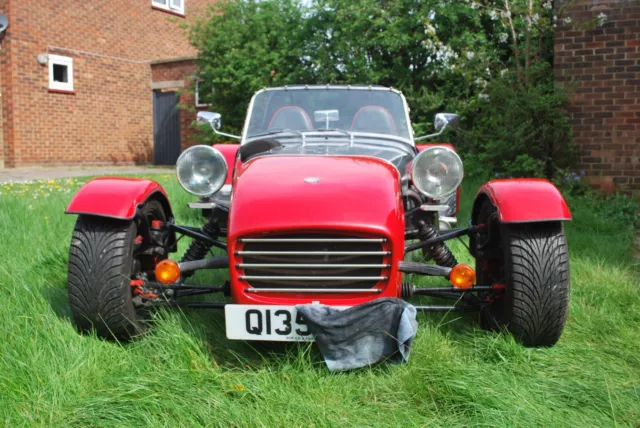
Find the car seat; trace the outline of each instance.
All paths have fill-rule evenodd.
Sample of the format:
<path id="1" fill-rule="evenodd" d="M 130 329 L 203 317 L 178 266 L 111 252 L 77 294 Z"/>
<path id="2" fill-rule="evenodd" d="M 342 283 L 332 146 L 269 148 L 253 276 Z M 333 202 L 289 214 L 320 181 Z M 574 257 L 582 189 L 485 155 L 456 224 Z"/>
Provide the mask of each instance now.
<path id="1" fill-rule="evenodd" d="M 274 129 L 282 129 L 301 130 L 301 131 L 314 129 L 309 116 L 305 110 L 297 106 L 285 106 L 278 109 L 273 115 L 269 123 L 268 128 L 269 130 Z"/>
<path id="2" fill-rule="evenodd" d="M 374 105 L 369 105 L 359 109 L 354 116 L 350 129 L 351 131 L 360 132 L 380 133 L 385 134 L 398 135 L 396 124 L 388 110 L 383 107 Z"/>

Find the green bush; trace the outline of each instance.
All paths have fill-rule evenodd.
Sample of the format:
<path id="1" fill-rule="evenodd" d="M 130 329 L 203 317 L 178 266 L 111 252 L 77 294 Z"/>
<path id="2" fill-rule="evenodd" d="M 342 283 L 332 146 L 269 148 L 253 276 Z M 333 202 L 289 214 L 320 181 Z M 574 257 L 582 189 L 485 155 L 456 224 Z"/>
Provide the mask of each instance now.
<path id="1" fill-rule="evenodd" d="M 575 199 L 580 199 L 582 204 L 589 207 L 596 216 L 602 220 L 606 220 L 620 227 L 624 227 L 630 225 L 640 226 L 639 202 L 633 196 L 619 193 L 603 195 L 590 189 L 586 194 Z"/>
<path id="2" fill-rule="evenodd" d="M 478 97 L 469 103 L 465 116 L 467 118 L 466 127 L 457 138 L 458 146 L 469 166 L 468 175 L 484 178 L 491 176 L 508 177 L 542 177 L 554 180 L 561 180 L 567 174 L 577 155 L 577 149 L 572 137 L 572 129 L 565 107 L 567 100 L 565 92 L 554 87 L 551 79 L 530 86 L 521 85 L 513 79 L 505 78 L 494 80 L 488 84 L 482 97 Z"/>
<path id="3" fill-rule="evenodd" d="M 314 0 L 307 2 L 292 0 L 229 0 L 212 5 L 209 16 L 191 27 L 191 40 L 199 52 L 201 86 L 214 110 L 223 114 L 224 131 L 239 134 L 251 94 L 262 87 L 292 84 L 373 84 L 395 87 L 404 93 L 411 108 L 411 118 L 416 135 L 431 133 L 434 113 L 445 111 L 459 113 L 463 116 L 461 135 L 449 135 L 464 158 L 470 176 L 536 176 L 560 180 L 568 173 L 576 153 L 565 108 L 566 93 L 553 87 L 552 62 L 555 23 L 562 18 L 562 6 L 557 17 L 551 0 L 486 0 L 466 1 L 444 0 L 398 0 L 391 2 L 376 0 Z M 204 132 L 205 141 L 216 141 L 212 134 Z"/>

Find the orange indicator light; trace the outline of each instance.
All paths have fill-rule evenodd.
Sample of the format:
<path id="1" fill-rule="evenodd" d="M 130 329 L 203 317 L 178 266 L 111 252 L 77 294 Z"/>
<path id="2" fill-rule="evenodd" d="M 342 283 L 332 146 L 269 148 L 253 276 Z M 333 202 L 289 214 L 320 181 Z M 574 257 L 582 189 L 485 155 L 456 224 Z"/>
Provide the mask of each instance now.
<path id="1" fill-rule="evenodd" d="M 178 281 L 180 277 L 180 270 L 179 265 L 175 261 L 169 260 L 162 260 L 156 265 L 155 270 L 155 276 L 157 281 L 163 284 L 170 284 L 174 283 Z"/>
<path id="2" fill-rule="evenodd" d="M 464 289 L 470 288 L 474 285 L 476 278 L 476 274 L 474 270 L 471 266 L 464 264 L 458 264 L 452 268 L 449 278 L 450 282 L 455 288 Z"/>

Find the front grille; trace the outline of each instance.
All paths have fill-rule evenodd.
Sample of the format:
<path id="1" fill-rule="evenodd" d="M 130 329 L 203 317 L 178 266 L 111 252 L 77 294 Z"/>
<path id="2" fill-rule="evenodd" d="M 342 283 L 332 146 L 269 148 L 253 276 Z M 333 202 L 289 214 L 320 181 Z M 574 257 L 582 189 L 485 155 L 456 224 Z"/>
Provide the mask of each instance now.
<path id="1" fill-rule="evenodd" d="M 310 234 L 308 235 L 282 235 L 254 238 L 241 238 L 235 256 L 240 279 L 248 282 L 251 287 L 258 289 L 314 289 L 368 289 L 387 279 L 390 251 L 388 251 L 385 238 L 369 238 L 338 235 Z"/>

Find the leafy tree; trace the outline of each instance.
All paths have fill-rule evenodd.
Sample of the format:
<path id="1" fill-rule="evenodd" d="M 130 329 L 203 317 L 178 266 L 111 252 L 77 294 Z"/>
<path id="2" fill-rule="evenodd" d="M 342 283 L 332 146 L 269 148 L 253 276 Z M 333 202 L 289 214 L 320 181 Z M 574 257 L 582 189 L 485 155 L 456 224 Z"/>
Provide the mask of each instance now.
<path id="1" fill-rule="evenodd" d="M 457 1 L 375 0 L 363 0 L 356 2 L 345 0 L 316 0 L 312 9 L 316 11 L 311 17 L 313 31 L 316 36 L 313 40 L 317 45 L 315 59 L 325 79 L 331 82 L 358 83 L 369 83 L 395 87 L 402 90 L 412 108 L 412 118 L 417 134 L 427 133 L 431 128 L 431 121 L 434 113 L 441 110 L 452 100 L 465 99 L 473 90 L 473 82 L 485 73 L 485 63 L 496 57 L 495 49 L 488 38 L 481 15 L 474 10 L 469 3 Z"/>
<path id="2" fill-rule="evenodd" d="M 553 82 L 542 83 L 535 85 L 519 85 L 516 72 L 492 82 L 485 88 L 486 97 L 476 98 L 469 103 L 465 113 L 473 119 L 470 128 L 461 130 L 458 136 L 458 146 L 466 158 L 467 175 L 485 177 L 492 176 L 507 177 L 511 176 L 542 177 L 553 179 L 566 173 L 576 155 L 576 148 L 572 141 L 572 129 L 564 107 L 566 96 L 563 91 L 554 91 Z"/>
<path id="3" fill-rule="evenodd" d="M 304 24 L 306 10 L 297 0 L 255 1 L 244 1 L 230 0 L 216 3 L 209 9 L 207 19 L 195 23 L 190 31 L 191 41 L 199 52 L 198 61 L 202 93 L 211 94 L 206 98 L 223 116 L 225 131 L 240 133 L 249 99 L 254 92 L 265 87 L 299 83 L 308 83 L 310 72 L 307 32 Z"/>
<path id="4" fill-rule="evenodd" d="M 191 27 L 191 39 L 198 50 L 203 88 L 216 88 L 209 100 L 224 117 L 226 132 L 240 132 L 247 104 L 254 91 L 267 86 L 308 83 L 376 84 L 395 87 L 404 93 L 411 107 L 412 120 L 417 135 L 429 133 L 434 112 L 449 110 L 462 114 L 464 132 L 453 137 L 463 156 L 475 161 L 470 166 L 471 172 L 491 174 L 553 176 L 557 169 L 567 169 L 575 152 L 564 106 L 566 95 L 554 88 L 552 68 L 554 27 L 564 18 L 556 15 L 550 0 L 314 0 L 307 6 L 296 0 L 228 0 L 212 6 L 208 18 Z"/>

